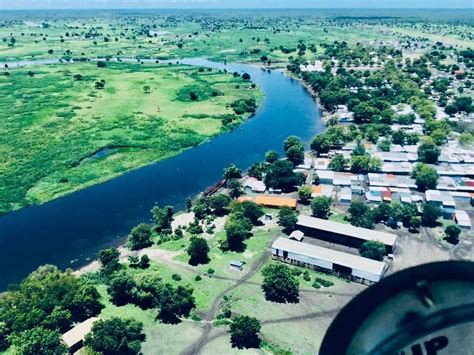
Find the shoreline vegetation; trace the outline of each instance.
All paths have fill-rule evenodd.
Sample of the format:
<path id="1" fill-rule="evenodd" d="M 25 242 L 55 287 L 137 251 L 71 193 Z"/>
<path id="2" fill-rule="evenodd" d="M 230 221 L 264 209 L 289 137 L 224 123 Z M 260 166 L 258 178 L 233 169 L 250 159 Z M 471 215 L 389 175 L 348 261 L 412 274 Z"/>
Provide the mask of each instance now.
<path id="1" fill-rule="evenodd" d="M 0 77 L 0 84 L 4 101 L 0 109 L 9 118 L 4 129 L 11 134 L 10 139 L 1 146 L 5 157 L 2 164 L 7 167 L 0 193 L 0 214 L 11 212 L 32 204 L 41 204 L 83 189 L 112 179 L 130 171 L 164 160 L 205 142 L 221 133 L 230 131 L 252 116 L 263 101 L 263 92 L 248 78 L 244 79 L 239 75 L 206 68 L 181 65 L 112 63 L 98 61 L 97 63 L 49 64 L 8 70 L 9 75 Z M 26 109 L 34 113 L 28 121 L 21 120 Z M 81 137 L 77 131 L 88 132 L 88 137 Z M 30 131 L 28 139 L 21 134 L 26 130 Z M 28 172 L 17 172 L 20 167 L 26 168 Z M 128 117 L 133 117 L 132 122 L 124 122 Z M 39 90 L 50 95 L 38 95 Z M 45 159 L 50 163 L 40 166 Z M 64 130 L 58 137 L 57 130 Z M 59 152 L 58 144 L 64 148 Z M 62 93 L 56 91 L 60 86 Z"/>

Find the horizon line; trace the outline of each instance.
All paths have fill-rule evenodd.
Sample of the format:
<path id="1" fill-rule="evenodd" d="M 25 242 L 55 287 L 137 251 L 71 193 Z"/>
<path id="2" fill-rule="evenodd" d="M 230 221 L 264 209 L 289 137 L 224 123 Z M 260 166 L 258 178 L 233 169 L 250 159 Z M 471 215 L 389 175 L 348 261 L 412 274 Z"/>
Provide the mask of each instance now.
<path id="1" fill-rule="evenodd" d="M 471 10 L 473 7 L 377 7 L 373 8 L 359 7 L 226 7 L 228 8 L 222 7 L 115 7 L 105 8 L 97 7 L 79 8 L 61 7 L 39 8 L 29 7 L 27 8 L 0 8 L 1 11 L 8 11 L 15 10 L 13 11 L 32 10 Z"/>

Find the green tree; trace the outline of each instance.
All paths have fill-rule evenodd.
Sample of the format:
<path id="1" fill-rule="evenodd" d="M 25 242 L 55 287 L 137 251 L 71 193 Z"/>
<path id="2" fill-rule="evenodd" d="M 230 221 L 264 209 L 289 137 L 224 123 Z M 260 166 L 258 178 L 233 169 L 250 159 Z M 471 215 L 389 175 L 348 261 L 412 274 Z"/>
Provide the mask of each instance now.
<path id="1" fill-rule="evenodd" d="M 277 189 L 281 189 L 284 191 L 290 191 L 294 189 L 294 187 L 301 183 L 300 178 L 295 174 L 294 169 L 294 165 L 290 161 L 282 160 L 278 160 L 269 167 L 269 170 L 264 180 L 267 187 Z"/>
<path id="2" fill-rule="evenodd" d="M 147 269 L 150 265 L 150 259 L 147 254 L 143 255 L 142 255 L 140 259 L 139 266 L 142 269 Z"/>
<path id="3" fill-rule="evenodd" d="M 430 137 L 424 137 L 419 147 L 418 148 L 418 158 L 421 162 L 429 164 L 435 164 L 438 162 L 438 158 L 441 152 L 439 148 L 433 141 Z"/>
<path id="4" fill-rule="evenodd" d="M 440 208 L 440 207 L 435 204 L 428 203 L 423 205 L 422 218 L 422 225 L 429 227 L 436 227 L 437 223 L 437 220 L 442 216 L 442 212 Z"/>
<path id="5" fill-rule="evenodd" d="M 52 355 L 67 354 L 67 347 L 62 343 L 60 333 L 56 331 L 50 330 L 40 327 L 36 327 L 22 332 L 17 336 L 12 337 L 12 344 L 19 354 L 30 355 L 36 355 L 40 354 L 45 355 Z"/>
<path id="6" fill-rule="evenodd" d="M 143 325 L 142 323 L 132 319 L 121 319 L 113 316 L 111 319 L 105 320 L 100 319 L 94 323 L 91 331 L 85 338 L 85 345 L 92 349 L 94 351 L 99 352 L 105 355 L 120 355 L 124 354 L 128 355 L 139 354 L 141 349 L 141 342 L 145 341 L 145 336 L 143 333 Z"/>
<path id="7" fill-rule="evenodd" d="M 201 264 L 208 264 L 209 260 L 208 254 L 210 249 L 205 239 L 196 237 L 192 237 L 190 240 L 190 244 L 187 250 L 187 252 L 190 257 L 189 264 L 196 266 L 196 265 Z"/>
<path id="8" fill-rule="evenodd" d="M 259 220 L 264 214 L 263 208 L 259 205 L 254 202 L 250 201 L 242 201 L 244 202 L 239 202 L 234 204 L 232 208 L 232 212 L 235 214 L 236 213 L 240 213 L 245 217 L 249 219 L 252 223 L 252 224 L 257 225 L 259 222 Z"/>
<path id="9" fill-rule="evenodd" d="M 159 319 L 166 323 L 178 323 L 181 316 L 189 316 L 190 312 L 195 306 L 195 300 L 192 289 L 188 287 L 179 286 L 175 288 L 169 284 L 166 284 L 160 295 L 160 310 L 158 316 Z"/>
<path id="10" fill-rule="evenodd" d="M 349 207 L 348 211 L 350 215 L 349 219 L 351 224 L 358 227 L 368 228 L 369 229 L 373 228 L 374 221 L 373 220 L 373 216 L 369 206 L 365 202 L 361 201 L 353 201 Z"/>
<path id="11" fill-rule="evenodd" d="M 224 170 L 224 174 L 223 175 L 224 179 L 230 180 L 233 179 L 238 179 L 242 177 L 241 174 L 241 170 L 237 168 L 238 167 L 234 164 L 231 164 L 229 167 Z"/>
<path id="12" fill-rule="evenodd" d="M 279 210 L 278 217 L 278 224 L 283 227 L 284 231 L 290 232 L 294 230 L 295 229 L 298 218 L 298 213 L 290 207 L 284 206 Z"/>
<path id="13" fill-rule="evenodd" d="M 311 198 L 312 194 L 312 190 L 310 186 L 302 186 L 298 191 L 298 196 L 301 202 L 305 204 L 308 203 Z"/>
<path id="14" fill-rule="evenodd" d="M 276 151 L 272 150 L 269 150 L 265 155 L 265 161 L 270 164 L 274 163 L 275 162 L 279 159 L 279 155 Z"/>
<path id="15" fill-rule="evenodd" d="M 351 172 L 358 174 L 365 173 L 369 171 L 371 159 L 368 155 L 356 155 L 351 157 L 351 163 L 350 161 L 351 168 Z"/>
<path id="16" fill-rule="evenodd" d="M 412 172 L 412 176 L 416 181 L 417 186 L 420 191 L 425 191 L 429 189 L 436 189 L 437 183 L 439 176 L 437 170 L 428 165 L 422 163 L 418 163 L 415 167 Z"/>
<path id="17" fill-rule="evenodd" d="M 168 206 L 161 208 L 157 205 L 152 208 L 151 212 L 153 220 L 155 224 L 155 230 L 159 233 L 161 233 L 166 230 L 170 230 L 171 228 L 171 224 L 173 216 L 173 207 L 169 206 Z"/>
<path id="18" fill-rule="evenodd" d="M 328 166 L 329 169 L 335 171 L 340 172 L 345 170 L 345 167 L 347 163 L 347 161 L 344 157 L 343 155 L 338 153 L 333 156 Z"/>
<path id="19" fill-rule="evenodd" d="M 243 194 L 243 188 L 242 184 L 239 180 L 235 179 L 232 179 L 227 182 L 227 187 L 229 190 L 229 195 L 233 198 L 237 198 Z"/>
<path id="20" fill-rule="evenodd" d="M 410 219 L 409 226 L 409 230 L 412 231 L 416 231 L 420 228 L 422 223 L 421 218 L 422 217 L 416 216 L 412 216 Z"/>
<path id="21" fill-rule="evenodd" d="M 299 300 L 299 282 L 296 277 L 292 273 L 290 268 L 282 264 L 270 264 L 261 271 L 264 278 L 262 285 L 262 289 L 265 294 L 265 298 L 270 301 L 282 303 L 297 303 Z"/>
<path id="22" fill-rule="evenodd" d="M 149 224 L 142 223 L 135 227 L 134 227 L 128 237 L 128 247 L 132 250 L 137 250 L 142 249 L 148 247 L 152 245 L 152 237 L 151 230 Z"/>
<path id="23" fill-rule="evenodd" d="M 379 149 L 384 152 L 389 152 L 391 147 L 391 143 L 390 140 L 386 139 L 382 139 L 378 144 L 378 149 Z"/>
<path id="24" fill-rule="evenodd" d="M 231 341 L 233 347 L 242 348 L 259 348 L 261 340 L 259 339 L 258 334 L 261 328 L 261 324 L 256 318 L 247 316 L 237 316 L 230 325 L 230 329 Z"/>
<path id="25" fill-rule="evenodd" d="M 363 257 L 379 261 L 382 261 L 384 256 L 386 252 L 386 249 L 384 244 L 378 241 L 365 241 L 361 246 L 359 250 L 360 255 Z"/>
<path id="26" fill-rule="evenodd" d="M 295 145 L 293 146 L 292 146 L 286 150 L 286 156 L 288 160 L 292 162 L 295 166 L 297 166 L 304 163 L 304 147 L 301 145 Z"/>
<path id="27" fill-rule="evenodd" d="M 330 209 L 332 201 L 331 197 L 324 196 L 320 196 L 315 198 L 311 201 L 311 206 L 312 212 L 314 217 L 320 218 L 327 219 L 330 213 Z"/>
<path id="28" fill-rule="evenodd" d="M 249 219 L 241 216 L 243 218 L 230 218 L 226 221 L 225 226 L 226 237 L 228 248 L 233 251 L 243 251 L 245 246 L 243 242 L 249 236 L 251 229 L 251 225 L 252 225 Z M 250 230 L 249 228 L 249 224 L 245 220 L 250 222 Z"/>
<path id="29" fill-rule="evenodd" d="M 459 226 L 455 225 L 450 225 L 446 227 L 445 232 L 446 236 L 445 239 L 450 243 L 455 245 L 459 243 L 459 237 L 461 233 L 461 229 Z"/>
<path id="30" fill-rule="evenodd" d="M 118 270 L 120 267 L 119 259 L 120 255 L 120 253 L 117 248 L 110 248 L 99 251 L 98 256 L 99 261 L 104 272 L 112 272 Z"/>
<path id="31" fill-rule="evenodd" d="M 310 147 L 319 157 L 319 155 L 328 153 L 331 147 L 331 142 L 325 134 L 321 134 L 317 136 L 316 136 L 312 142 Z"/>

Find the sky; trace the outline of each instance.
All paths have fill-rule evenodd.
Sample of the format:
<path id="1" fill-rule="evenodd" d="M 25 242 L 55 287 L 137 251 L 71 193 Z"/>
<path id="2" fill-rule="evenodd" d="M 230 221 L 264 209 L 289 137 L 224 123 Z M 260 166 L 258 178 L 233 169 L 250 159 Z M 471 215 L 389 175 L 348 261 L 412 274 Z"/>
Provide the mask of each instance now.
<path id="1" fill-rule="evenodd" d="M 474 12 L 474 0 L 0 0 L 0 9 L 48 9 L 99 8 L 103 9 L 112 8 L 465 8 L 470 9 Z"/>

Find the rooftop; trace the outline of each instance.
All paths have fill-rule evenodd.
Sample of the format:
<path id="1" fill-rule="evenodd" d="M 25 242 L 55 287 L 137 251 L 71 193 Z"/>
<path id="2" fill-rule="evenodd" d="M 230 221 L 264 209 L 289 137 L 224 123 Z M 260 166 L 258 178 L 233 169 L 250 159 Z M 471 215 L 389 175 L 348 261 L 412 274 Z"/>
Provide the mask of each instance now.
<path id="1" fill-rule="evenodd" d="M 336 233 L 360 239 L 365 240 L 372 240 L 379 241 L 387 245 L 391 246 L 395 245 L 397 239 L 397 235 L 389 233 L 361 228 L 350 225 L 312 217 L 304 215 L 299 215 L 297 225 L 312 228 L 319 230 Z"/>
<path id="2" fill-rule="evenodd" d="M 62 339 L 67 346 L 71 347 L 80 342 L 84 340 L 85 336 L 92 330 L 93 323 L 99 319 L 98 317 L 92 317 L 83 322 L 78 324 L 71 329 L 67 332 L 62 335 Z"/>
<path id="3" fill-rule="evenodd" d="M 382 275 L 385 268 L 385 263 L 373 260 L 355 255 L 342 252 L 309 244 L 307 243 L 295 241 L 280 237 L 273 243 L 272 248 L 282 250 L 320 260 L 323 260 L 328 262 L 355 269 L 368 272 L 377 275 Z"/>

